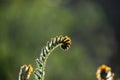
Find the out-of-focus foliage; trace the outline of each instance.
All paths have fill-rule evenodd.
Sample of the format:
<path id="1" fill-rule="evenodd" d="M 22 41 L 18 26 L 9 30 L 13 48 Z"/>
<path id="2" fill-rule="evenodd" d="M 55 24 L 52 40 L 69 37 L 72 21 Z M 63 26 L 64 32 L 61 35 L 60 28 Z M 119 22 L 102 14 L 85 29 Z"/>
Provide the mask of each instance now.
<path id="1" fill-rule="evenodd" d="M 48 60 L 46 74 L 46 80 L 96 80 L 95 76 L 96 70 L 97 65 L 104 63 L 107 63 L 107 61 L 109 57 L 115 50 L 114 45 L 115 47 L 114 35 L 113 37 L 113 32 L 108 23 L 105 15 L 100 5 L 96 4 L 89 0 L 78 1 L 78 3 L 73 3 L 77 1 L 78 0 L 74 0 L 72 4 L 72 0 L 6 0 L 2 0 L 0 4 L 0 64 L 1 62 L 0 69 L 1 69 L 0 76 L 1 80 L 15 80 L 18 78 L 18 74 L 20 66 L 24 64 L 30 64 L 35 65 L 35 60 L 39 55 L 41 48 L 45 45 L 46 41 L 50 39 L 51 37 L 59 35 L 67 35 L 71 37 L 72 41 L 72 45 L 69 51 L 67 52 L 63 52 L 58 49 L 55 50 Z M 112 48 L 110 47 L 113 46 Z"/>

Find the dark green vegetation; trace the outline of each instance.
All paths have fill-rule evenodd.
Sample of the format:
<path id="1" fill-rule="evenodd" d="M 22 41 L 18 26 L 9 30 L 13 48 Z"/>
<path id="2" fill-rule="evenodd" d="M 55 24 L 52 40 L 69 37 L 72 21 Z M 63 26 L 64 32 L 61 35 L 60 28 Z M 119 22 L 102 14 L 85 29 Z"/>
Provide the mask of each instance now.
<path id="1" fill-rule="evenodd" d="M 0 64 L 1 62 L 0 68 L 1 72 L 0 73 L 0 80 L 15 80 L 18 78 L 19 68 L 24 64 L 31 64 L 35 66 L 35 60 L 37 56 L 39 56 L 41 49 L 49 38 L 53 37 L 57 35 L 68 35 L 72 38 L 72 42 L 73 44 L 70 50 L 66 52 L 65 53 L 58 48 L 54 51 L 54 55 L 51 54 L 48 60 L 46 68 L 46 75 L 45 80 L 96 80 L 96 75 L 95 75 L 97 67 L 102 63 L 110 65 L 115 71 L 116 73 L 119 69 L 119 58 L 120 42 L 119 35 L 120 29 L 118 28 L 119 26 L 117 19 L 119 18 L 117 12 L 116 12 L 119 7 L 115 7 L 117 2 L 116 0 L 109 2 L 105 3 L 99 0 L 98 1 L 98 2 L 94 2 L 94 0 L 39 0 L 1 0 L 0 3 Z M 111 4 L 114 3 L 114 5 Z"/>

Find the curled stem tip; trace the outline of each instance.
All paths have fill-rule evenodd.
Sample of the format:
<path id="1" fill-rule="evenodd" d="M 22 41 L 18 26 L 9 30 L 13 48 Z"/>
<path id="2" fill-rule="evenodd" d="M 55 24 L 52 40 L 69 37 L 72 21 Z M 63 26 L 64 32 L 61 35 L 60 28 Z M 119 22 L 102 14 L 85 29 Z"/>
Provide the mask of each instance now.
<path id="1" fill-rule="evenodd" d="M 68 36 L 64 36 L 60 35 L 61 36 L 57 36 L 51 39 L 51 41 L 47 42 L 46 47 L 45 45 L 41 51 L 40 56 L 40 57 L 36 59 L 37 66 L 38 66 L 34 72 L 35 78 L 38 80 L 44 80 L 45 70 L 46 61 L 48 57 L 53 50 L 59 46 L 61 47 L 61 49 L 65 50 L 65 51 L 69 49 L 71 44 L 71 40 Z"/>
<path id="2" fill-rule="evenodd" d="M 21 66 L 19 74 L 19 79 L 17 80 L 29 80 L 30 76 L 33 71 L 33 69 L 31 65 L 25 65 Z"/>
<path id="3" fill-rule="evenodd" d="M 102 65 L 99 67 L 98 68 L 96 74 L 98 80 L 113 80 L 114 75 L 115 74 L 111 72 L 111 68 L 109 66 L 102 64 L 104 65 Z"/>

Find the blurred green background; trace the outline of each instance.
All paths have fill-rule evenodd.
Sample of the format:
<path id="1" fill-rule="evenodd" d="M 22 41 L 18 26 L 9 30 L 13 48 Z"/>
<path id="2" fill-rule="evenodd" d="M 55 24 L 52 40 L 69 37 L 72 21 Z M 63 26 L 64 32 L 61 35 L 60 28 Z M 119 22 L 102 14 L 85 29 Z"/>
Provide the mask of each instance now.
<path id="1" fill-rule="evenodd" d="M 32 64 L 36 68 L 35 60 L 39 55 L 42 48 L 50 38 L 60 35 L 68 35 L 72 40 L 72 45 L 70 49 L 66 52 L 63 51 L 58 48 L 53 51 L 48 60 L 46 68 L 46 72 L 45 79 L 48 80 L 96 80 L 96 68 L 102 64 L 106 64 L 111 66 L 116 73 L 118 72 L 120 66 L 119 58 L 120 40 L 119 36 L 120 32 L 119 26 L 120 14 L 118 3 L 120 1 L 114 0 L 110 0 L 112 1 L 106 0 L 107 1 L 101 0 L 0 0 L 0 71 L 1 69 L 0 76 L 0 80 L 17 80 L 20 67 L 24 64 Z M 30 79 L 33 80 L 35 79 Z"/>

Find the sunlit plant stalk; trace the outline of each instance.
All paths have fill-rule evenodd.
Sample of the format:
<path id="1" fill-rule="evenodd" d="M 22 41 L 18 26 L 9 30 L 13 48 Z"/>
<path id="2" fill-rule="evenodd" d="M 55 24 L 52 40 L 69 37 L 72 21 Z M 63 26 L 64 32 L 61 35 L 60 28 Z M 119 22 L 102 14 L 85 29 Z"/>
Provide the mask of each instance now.
<path id="1" fill-rule="evenodd" d="M 71 39 L 67 36 L 61 36 L 63 35 L 52 38 L 50 42 L 47 42 L 46 46 L 41 50 L 40 57 L 36 59 L 37 67 L 34 72 L 35 78 L 37 80 L 44 80 L 45 72 L 45 67 L 47 59 L 50 54 L 53 50 L 59 46 L 64 50 L 66 50 L 64 51 L 68 50 L 71 44 Z"/>

